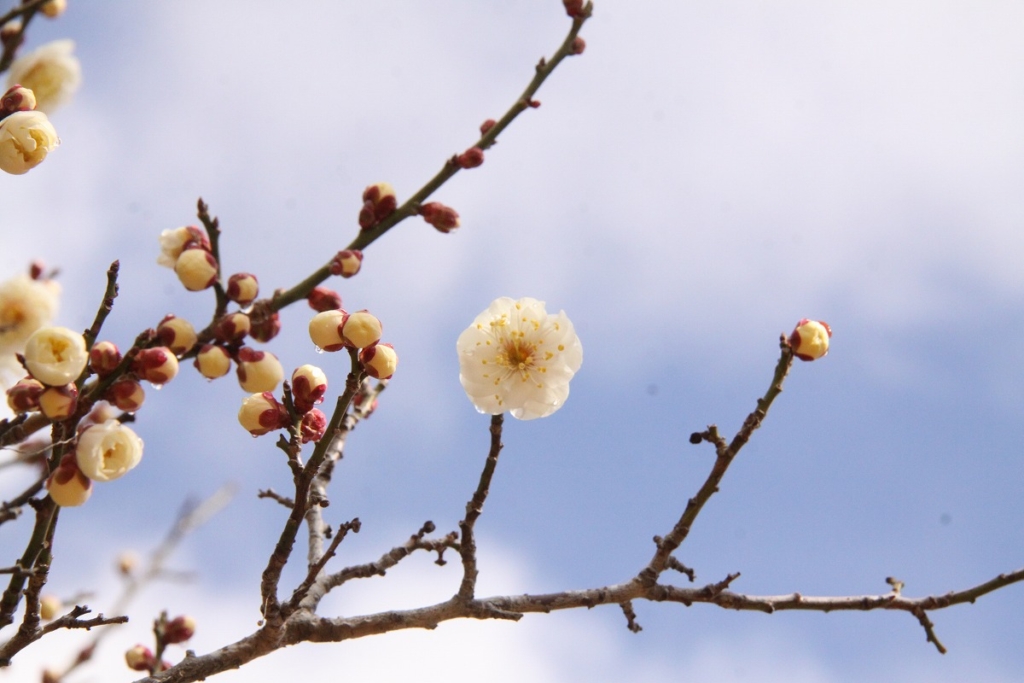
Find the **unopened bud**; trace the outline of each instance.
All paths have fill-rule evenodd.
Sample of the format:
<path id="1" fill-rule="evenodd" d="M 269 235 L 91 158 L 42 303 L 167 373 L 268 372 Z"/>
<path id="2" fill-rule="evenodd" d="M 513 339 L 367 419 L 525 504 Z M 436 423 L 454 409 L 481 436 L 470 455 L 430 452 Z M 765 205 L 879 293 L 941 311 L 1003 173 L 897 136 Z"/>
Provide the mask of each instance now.
<path id="1" fill-rule="evenodd" d="M 438 230 L 444 233 L 449 233 L 460 226 L 459 214 L 452 208 L 437 202 L 430 202 L 420 207 L 419 212 L 426 222 L 434 227 Z"/>
<path id="2" fill-rule="evenodd" d="M 244 307 L 252 303 L 258 295 L 259 291 L 258 279 L 254 275 L 247 273 L 238 273 L 231 276 L 228 280 L 226 292 L 229 299 Z"/>
<path id="3" fill-rule="evenodd" d="M 48 18 L 55 18 L 63 14 L 67 7 L 67 0 L 49 0 L 40 7 L 40 11 Z"/>
<path id="4" fill-rule="evenodd" d="M 39 409 L 39 398 L 45 389 L 45 385 L 37 380 L 30 378 L 24 378 L 7 390 L 7 401 L 8 405 L 13 412 L 19 414 L 33 411 Z"/>
<path id="5" fill-rule="evenodd" d="M 322 402 L 327 389 L 327 376 L 319 367 L 307 364 L 299 367 L 292 374 L 292 392 L 294 406 L 298 412 L 303 413 L 310 411 L 313 406 Z"/>
<path id="6" fill-rule="evenodd" d="M 317 442 L 322 438 L 326 430 L 327 424 L 327 419 L 324 413 L 317 409 L 312 409 L 303 416 L 300 426 L 300 437 L 302 443 Z"/>
<path id="7" fill-rule="evenodd" d="M 190 616 L 178 616 L 166 624 L 164 632 L 164 642 L 168 644 L 174 644 L 186 642 L 194 635 L 196 624 L 195 620 Z"/>
<path id="8" fill-rule="evenodd" d="M 182 354 L 191 350 L 197 342 L 198 338 L 191 322 L 168 313 L 160 323 L 156 329 L 158 337 L 163 344 L 176 354 Z"/>
<path id="9" fill-rule="evenodd" d="M 395 193 L 391 185 L 385 182 L 379 182 L 366 188 L 362 196 L 363 206 L 359 215 L 359 224 L 362 229 L 369 229 L 391 214 L 397 207 L 397 201 Z"/>
<path id="10" fill-rule="evenodd" d="M 47 418 L 53 421 L 59 421 L 67 418 L 75 413 L 78 403 L 78 390 L 74 382 L 60 387 L 49 386 L 39 395 L 39 409 Z"/>
<path id="11" fill-rule="evenodd" d="M 55 503 L 63 507 L 73 507 L 82 505 L 88 500 L 92 491 L 92 481 L 80 471 L 74 452 L 70 452 L 63 457 L 59 465 L 46 481 L 46 487 L 50 496 Z"/>
<path id="12" fill-rule="evenodd" d="M 130 576 L 138 565 L 139 561 L 139 555 L 133 551 L 124 551 L 117 557 L 117 569 L 120 574 L 124 576 Z"/>
<path id="13" fill-rule="evenodd" d="M 167 347 L 157 347 L 141 350 L 136 357 L 132 367 L 133 371 L 139 378 L 157 386 L 161 386 L 175 377 L 178 372 L 179 364 L 176 355 Z"/>
<path id="14" fill-rule="evenodd" d="M 202 375 L 208 379 L 215 379 L 224 376 L 231 369 L 231 357 L 223 347 L 207 344 L 199 351 L 193 364 Z"/>
<path id="15" fill-rule="evenodd" d="M 338 252 L 332 260 L 331 265 L 331 273 L 334 275 L 339 275 L 345 278 L 349 278 L 355 275 L 359 272 L 363 258 L 363 253 L 359 250 L 343 250 Z"/>
<path id="16" fill-rule="evenodd" d="M 361 363 L 367 374 L 374 378 L 383 380 L 388 379 L 393 375 L 397 367 L 398 361 L 397 355 L 391 344 L 382 344 L 378 343 L 361 350 L 359 358 Z"/>
<path id="17" fill-rule="evenodd" d="M 20 19 L 14 19 L 4 24 L 0 28 L 0 40 L 5 44 L 13 42 L 16 37 L 22 33 L 23 25 Z M 18 40 L 13 47 L 20 45 L 23 40 L 22 36 L 22 40 Z"/>
<path id="18" fill-rule="evenodd" d="M 574 39 L 570 47 L 569 53 L 572 55 L 578 55 L 582 54 L 585 50 L 586 44 L 585 40 L 581 37 L 577 36 Z"/>
<path id="19" fill-rule="evenodd" d="M 223 343 L 228 344 L 241 341 L 250 331 L 251 325 L 249 316 L 240 312 L 225 314 L 217 322 L 214 329 L 214 333 L 217 340 Z"/>
<path id="20" fill-rule="evenodd" d="M 828 324 L 822 321 L 802 319 L 797 324 L 789 339 L 789 344 L 797 358 L 806 361 L 811 361 L 821 358 L 828 353 L 830 339 L 832 332 Z"/>
<path id="21" fill-rule="evenodd" d="M 471 147 L 461 154 L 454 158 L 461 169 L 469 169 L 478 167 L 484 163 L 484 151 L 478 147 Z"/>
<path id="22" fill-rule="evenodd" d="M 335 291 L 323 286 L 318 286 L 313 289 L 307 297 L 307 301 L 312 309 L 321 312 L 329 310 L 342 309 L 342 300 L 340 294 Z"/>
<path id="23" fill-rule="evenodd" d="M 99 377 L 104 377 L 116 369 L 122 360 L 122 356 L 118 348 L 113 342 L 107 341 L 101 341 L 94 344 L 89 353 L 89 366 Z"/>
<path id="24" fill-rule="evenodd" d="M 480 131 L 481 135 L 486 135 L 488 131 L 496 125 L 496 121 L 493 119 L 487 119 L 482 123 L 480 127 Z"/>
<path id="25" fill-rule="evenodd" d="M 255 310 L 249 313 L 251 327 L 248 335 L 257 342 L 265 343 L 277 336 L 281 329 L 281 323 L 278 311 L 268 314 L 263 314 L 257 316 Z"/>
<path id="26" fill-rule="evenodd" d="M 50 594 L 40 597 L 39 615 L 42 620 L 49 621 L 56 617 L 62 606 L 62 601 L 55 595 Z"/>
<path id="27" fill-rule="evenodd" d="M 315 346 L 321 350 L 333 352 L 342 349 L 345 345 L 340 329 L 347 315 L 345 311 L 339 309 L 320 312 L 311 319 L 308 328 L 310 337 Z"/>
<path id="28" fill-rule="evenodd" d="M 586 0 L 562 0 L 568 16 L 575 18 L 583 17 L 587 2 Z"/>
<path id="29" fill-rule="evenodd" d="M 17 111 L 30 111 L 35 109 L 36 105 L 36 98 L 34 93 L 31 89 L 16 84 L 6 91 L 0 100 L 0 112 L 5 114 Z"/>
<path id="30" fill-rule="evenodd" d="M 218 271 L 218 264 L 210 252 L 200 248 L 191 248 L 182 252 L 175 262 L 174 269 L 179 279 L 188 291 L 201 291 L 213 285 L 216 280 Z"/>
<path id="31" fill-rule="evenodd" d="M 361 310 L 346 316 L 341 326 L 340 331 L 345 344 L 353 348 L 365 348 L 379 341 L 382 331 L 382 324 L 378 318 L 365 310 Z"/>
<path id="32" fill-rule="evenodd" d="M 137 412 L 144 402 L 145 398 L 144 389 L 138 381 L 129 377 L 124 377 L 111 384 L 106 393 L 106 398 L 120 410 L 131 413 Z"/>
<path id="33" fill-rule="evenodd" d="M 238 413 L 239 423 L 254 436 L 259 436 L 288 426 L 289 420 L 288 414 L 285 408 L 274 396 L 271 392 L 264 392 L 254 394 L 244 399 Z"/>
<path id="34" fill-rule="evenodd" d="M 254 393 L 275 391 L 282 380 L 284 375 L 282 366 L 276 356 L 268 352 L 255 350 L 248 347 L 244 347 L 239 350 L 237 357 L 238 364 L 237 375 L 240 385 L 243 390 Z"/>
<path id="35" fill-rule="evenodd" d="M 150 649 L 140 644 L 139 643 L 125 652 L 125 660 L 128 667 L 133 670 L 138 671 L 150 671 L 154 668 L 155 660 L 153 653 Z"/>

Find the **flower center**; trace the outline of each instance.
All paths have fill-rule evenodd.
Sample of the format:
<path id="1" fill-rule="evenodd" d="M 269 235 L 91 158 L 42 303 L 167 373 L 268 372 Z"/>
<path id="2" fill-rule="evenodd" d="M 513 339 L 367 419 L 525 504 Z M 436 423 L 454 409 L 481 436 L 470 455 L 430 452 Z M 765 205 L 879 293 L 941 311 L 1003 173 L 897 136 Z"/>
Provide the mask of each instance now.
<path id="1" fill-rule="evenodd" d="M 534 363 L 535 346 L 521 339 L 512 338 L 503 341 L 503 351 L 498 354 L 497 360 L 500 366 L 513 372 L 517 372 L 525 379 Z"/>

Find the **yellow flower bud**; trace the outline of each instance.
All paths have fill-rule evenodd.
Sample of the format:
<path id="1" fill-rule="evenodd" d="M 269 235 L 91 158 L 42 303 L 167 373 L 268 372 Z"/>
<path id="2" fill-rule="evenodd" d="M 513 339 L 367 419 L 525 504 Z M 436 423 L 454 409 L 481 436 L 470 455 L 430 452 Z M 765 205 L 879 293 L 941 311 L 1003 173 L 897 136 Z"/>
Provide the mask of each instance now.
<path id="1" fill-rule="evenodd" d="M 311 339 L 315 346 L 325 351 L 337 351 L 344 347 L 344 341 L 341 335 L 340 328 L 346 317 L 345 311 L 340 309 L 325 311 L 317 314 L 311 320 L 308 328 Z"/>
<path id="2" fill-rule="evenodd" d="M 244 347 L 238 351 L 238 363 L 237 374 L 241 388 L 248 392 L 272 392 L 279 386 L 284 376 L 283 368 L 277 357 L 268 352 L 255 350 L 248 347 Z"/>
<path id="3" fill-rule="evenodd" d="M 211 254 L 204 249 L 199 248 L 195 249 L 187 249 L 181 253 L 174 265 L 174 270 L 182 284 L 190 291 L 201 291 L 210 287 L 216 281 L 218 266 L 216 261 Z"/>
<path id="4" fill-rule="evenodd" d="M 208 379 L 215 379 L 224 376 L 231 369 L 231 360 L 227 351 L 222 347 L 206 344 L 196 357 L 194 364 L 197 369 L 202 375 Z"/>
<path id="5" fill-rule="evenodd" d="M 348 315 L 342 324 L 340 331 L 346 345 L 356 348 L 365 348 L 379 341 L 382 333 L 382 325 L 380 320 L 366 310 L 362 310 Z"/>

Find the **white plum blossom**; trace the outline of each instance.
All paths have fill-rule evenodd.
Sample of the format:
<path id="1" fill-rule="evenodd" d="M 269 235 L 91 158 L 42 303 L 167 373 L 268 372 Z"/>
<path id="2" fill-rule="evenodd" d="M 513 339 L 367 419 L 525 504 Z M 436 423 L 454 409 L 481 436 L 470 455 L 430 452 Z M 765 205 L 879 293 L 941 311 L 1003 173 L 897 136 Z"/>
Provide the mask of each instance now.
<path id="1" fill-rule="evenodd" d="M 76 460 L 79 468 L 84 475 L 94 481 L 105 482 L 119 478 L 132 469 L 140 462 L 143 450 L 143 442 L 133 431 L 116 420 L 112 419 L 85 429 L 79 437 L 76 452 Z"/>
<path id="2" fill-rule="evenodd" d="M 16 175 L 24 174 L 42 162 L 50 151 L 54 150 L 60 143 L 56 131 L 43 111 L 17 111 L 0 121 L 0 170 Z"/>
<path id="3" fill-rule="evenodd" d="M 20 274 L 0 285 L 0 354 L 12 354 L 21 352 L 28 337 L 38 329 L 51 322 L 57 311 L 61 287 L 55 280 L 36 280 L 25 274 Z"/>
<path id="4" fill-rule="evenodd" d="M 72 53 L 75 45 L 73 40 L 64 39 L 50 42 L 16 59 L 11 65 L 8 78 L 8 87 L 19 84 L 32 90 L 37 101 L 36 110 L 49 113 L 70 99 L 81 82 L 81 66 L 78 60 Z"/>
<path id="5" fill-rule="evenodd" d="M 75 380 L 86 367 L 89 357 L 83 336 L 79 333 L 64 327 L 43 327 L 33 333 L 26 342 L 24 351 L 25 365 L 34 378 L 49 386 L 62 386 Z"/>
<path id="6" fill-rule="evenodd" d="M 547 313 L 543 302 L 530 298 L 516 300 L 505 297 L 495 300 L 459 337 L 457 344 L 460 366 L 460 380 L 467 394 L 480 413 L 498 414 L 508 411 L 516 418 L 526 420 L 550 415 L 563 405 L 569 393 L 569 382 L 582 364 L 582 347 L 571 322 L 562 310 L 556 315 Z"/>

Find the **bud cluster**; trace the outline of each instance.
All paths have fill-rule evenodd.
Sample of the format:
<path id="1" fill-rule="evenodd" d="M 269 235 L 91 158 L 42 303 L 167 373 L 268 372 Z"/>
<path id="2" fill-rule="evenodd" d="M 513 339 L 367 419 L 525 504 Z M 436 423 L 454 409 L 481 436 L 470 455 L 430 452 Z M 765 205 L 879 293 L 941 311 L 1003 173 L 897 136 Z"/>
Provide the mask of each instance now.
<path id="1" fill-rule="evenodd" d="M 44 112 L 35 110 L 38 105 L 36 95 L 32 89 L 16 84 L 0 96 L 0 170 L 16 175 L 24 174 L 42 162 L 60 143 L 56 131 Z"/>
<path id="2" fill-rule="evenodd" d="M 363 204 L 358 217 L 358 222 L 362 230 L 368 230 L 374 227 L 394 212 L 397 207 L 397 200 L 394 190 L 390 184 L 385 182 L 380 182 L 366 187 L 362 196 Z"/>
<path id="3" fill-rule="evenodd" d="M 372 377 L 379 379 L 387 379 L 392 376 L 397 366 L 397 356 L 391 344 L 381 344 L 382 325 L 379 319 L 368 311 L 364 310 L 349 313 L 341 309 L 320 312 L 312 318 L 309 324 L 310 337 L 315 346 L 323 351 L 332 352 L 346 348 L 360 351 L 359 358 L 365 372 Z"/>

